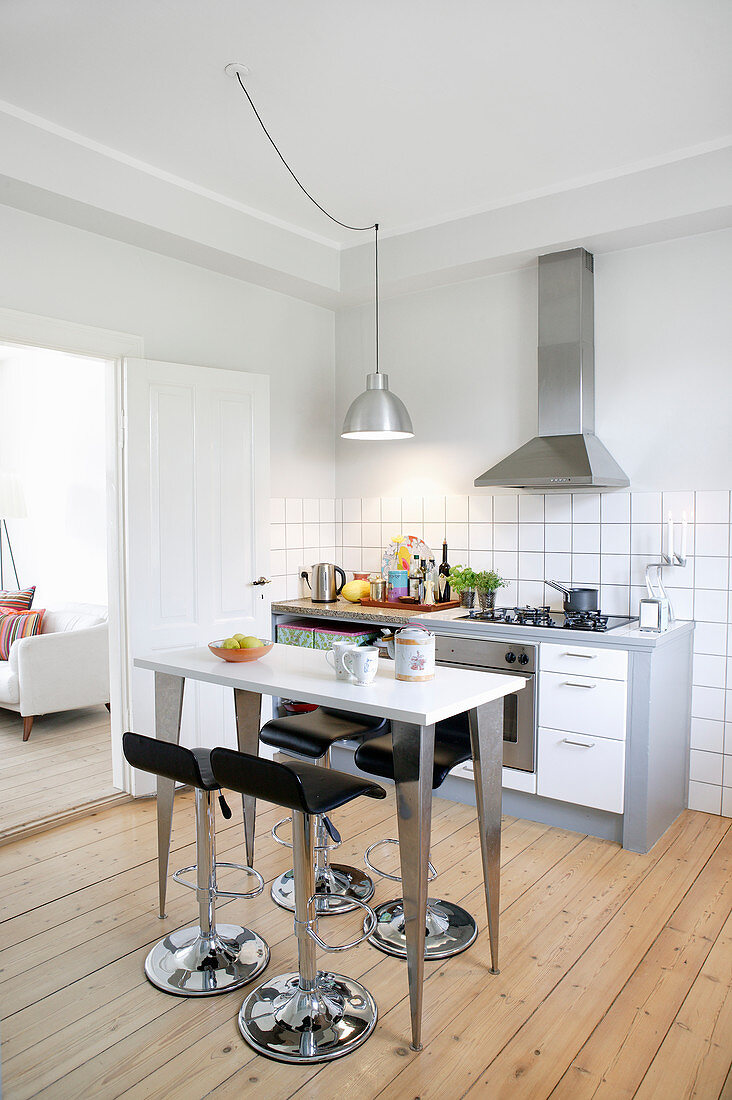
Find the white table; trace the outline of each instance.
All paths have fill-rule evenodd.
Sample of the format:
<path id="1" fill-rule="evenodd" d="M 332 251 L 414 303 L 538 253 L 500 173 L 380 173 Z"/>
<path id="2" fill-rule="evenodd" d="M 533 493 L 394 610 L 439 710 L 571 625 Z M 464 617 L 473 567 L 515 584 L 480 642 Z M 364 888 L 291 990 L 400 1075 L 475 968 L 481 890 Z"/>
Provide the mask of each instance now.
<path id="1" fill-rule="evenodd" d="M 375 682 L 366 687 L 336 680 L 321 651 L 276 644 L 265 658 L 249 663 L 224 663 L 205 648 L 174 649 L 135 659 L 135 666 L 155 672 L 156 737 L 178 743 L 185 681 L 186 677 L 233 688 L 239 751 L 258 754 L 261 695 L 281 696 L 390 719 L 392 730 L 413 1049 L 420 1050 L 428 862 L 430 838 L 435 723 L 468 710 L 493 972 L 498 972 L 503 697 L 523 688 L 526 681 L 515 676 L 438 666 L 434 681 L 412 684 L 395 680 L 393 662 L 381 661 Z M 158 778 L 158 844 L 161 914 L 164 910 L 174 786 L 170 780 Z M 255 804 L 253 799 L 244 799 L 247 860 L 253 865 Z"/>

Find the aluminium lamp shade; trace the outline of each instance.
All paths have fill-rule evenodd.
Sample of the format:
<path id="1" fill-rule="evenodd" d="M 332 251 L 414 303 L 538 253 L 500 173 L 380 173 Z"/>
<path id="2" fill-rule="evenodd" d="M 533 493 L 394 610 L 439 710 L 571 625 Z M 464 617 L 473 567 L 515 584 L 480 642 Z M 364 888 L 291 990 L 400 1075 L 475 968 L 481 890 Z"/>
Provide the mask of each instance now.
<path id="1" fill-rule="evenodd" d="M 360 439 L 364 440 L 409 438 L 414 435 L 412 423 L 406 407 L 399 397 L 389 391 L 387 374 L 376 372 L 367 375 L 366 388 L 351 404 L 346 415 L 341 434 L 343 438 Z"/>

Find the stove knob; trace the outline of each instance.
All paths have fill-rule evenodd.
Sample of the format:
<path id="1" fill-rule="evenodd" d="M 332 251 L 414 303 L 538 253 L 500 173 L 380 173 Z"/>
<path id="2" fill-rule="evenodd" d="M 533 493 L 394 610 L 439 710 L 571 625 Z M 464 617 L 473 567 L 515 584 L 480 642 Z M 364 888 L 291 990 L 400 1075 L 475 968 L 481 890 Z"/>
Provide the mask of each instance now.
<path id="1" fill-rule="evenodd" d="M 529 663 L 529 656 L 525 653 L 521 653 L 518 657 L 518 664 L 525 665 Z"/>
<path id="2" fill-rule="evenodd" d="M 505 661 L 510 664 L 516 662 L 516 655 L 513 651 L 508 651 L 505 656 Z"/>

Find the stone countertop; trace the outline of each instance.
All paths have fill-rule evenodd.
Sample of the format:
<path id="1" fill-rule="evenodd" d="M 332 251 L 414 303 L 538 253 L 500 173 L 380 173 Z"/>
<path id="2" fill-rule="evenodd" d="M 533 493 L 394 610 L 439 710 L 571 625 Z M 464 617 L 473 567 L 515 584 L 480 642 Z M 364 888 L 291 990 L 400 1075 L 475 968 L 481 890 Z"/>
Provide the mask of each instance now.
<path id="1" fill-rule="evenodd" d="M 274 614 L 289 614 L 309 617 L 402 626 L 411 621 L 416 621 L 438 634 L 479 638 L 503 638 L 509 641 L 542 641 L 560 643 L 569 633 L 573 645 L 603 646 L 613 648 L 648 650 L 676 641 L 680 636 L 693 630 L 694 621 L 677 621 L 663 634 L 640 631 L 635 622 L 601 633 L 578 631 L 564 631 L 554 628 L 504 626 L 465 620 L 465 608 L 452 608 L 441 612 L 419 613 L 402 609 L 363 607 L 340 598 L 333 603 L 319 604 L 306 598 L 273 603 L 271 609 Z"/>
<path id="2" fill-rule="evenodd" d="M 363 607 L 359 604 L 355 604 L 340 597 L 335 601 L 327 603 L 315 603 L 309 597 L 292 600 L 275 602 L 270 606 L 273 614 L 286 614 L 310 617 L 373 623 L 402 626 L 413 619 L 422 618 L 421 614 L 407 609 L 370 607 Z"/>

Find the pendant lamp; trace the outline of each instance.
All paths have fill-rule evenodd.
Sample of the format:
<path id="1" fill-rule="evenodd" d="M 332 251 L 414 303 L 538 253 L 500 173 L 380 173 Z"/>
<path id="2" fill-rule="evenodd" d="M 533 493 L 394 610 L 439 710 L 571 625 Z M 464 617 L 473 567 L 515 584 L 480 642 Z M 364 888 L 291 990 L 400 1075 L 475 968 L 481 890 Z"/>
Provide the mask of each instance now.
<path id="1" fill-rule="evenodd" d="M 347 229 L 357 232 L 375 231 L 375 371 L 366 375 L 366 389 L 356 397 L 347 411 L 341 434 L 342 438 L 362 440 L 383 440 L 408 438 L 414 435 L 411 419 L 404 403 L 389 388 L 388 376 L 379 371 L 379 306 L 378 223 L 367 226 L 354 226 L 344 223 L 329 213 L 306 189 L 283 156 L 266 127 L 242 79 L 249 71 L 245 66 L 230 62 L 224 70 L 227 74 L 235 77 L 246 97 L 261 127 L 283 164 L 298 186 L 314 205 L 333 222 Z"/>
<path id="2" fill-rule="evenodd" d="M 375 234 L 375 372 L 366 375 L 366 388 L 351 404 L 346 414 L 341 434 L 342 438 L 362 440 L 381 440 L 411 438 L 414 434 L 411 420 L 404 402 L 389 390 L 388 376 L 379 371 L 379 281 L 378 258 L 378 222 L 373 226 Z"/>

